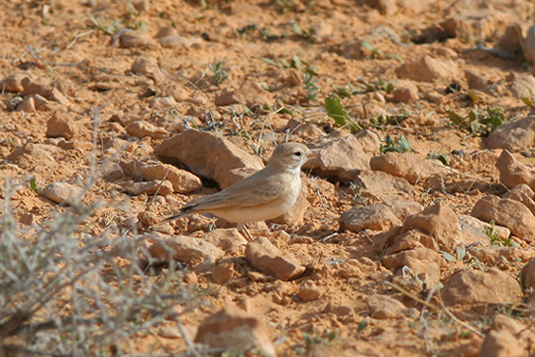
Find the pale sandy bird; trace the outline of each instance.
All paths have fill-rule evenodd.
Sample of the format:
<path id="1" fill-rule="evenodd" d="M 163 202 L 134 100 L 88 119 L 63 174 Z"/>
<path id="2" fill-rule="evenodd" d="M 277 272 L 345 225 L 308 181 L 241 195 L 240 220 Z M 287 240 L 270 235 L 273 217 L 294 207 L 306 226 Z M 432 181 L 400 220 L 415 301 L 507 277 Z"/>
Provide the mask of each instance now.
<path id="1" fill-rule="evenodd" d="M 310 158 L 319 155 L 311 152 L 305 145 L 297 143 L 286 143 L 277 147 L 265 168 L 227 188 L 217 193 L 201 197 L 190 202 L 181 208 L 179 212 L 164 219 L 164 223 L 194 213 L 210 213 L 231 222 L 238 223 L 238 229 L 242 231 L 247 239 L 251 242 L 252 238 L 244 225 L 245 223 L 268 220 L 279 216 L 287 212 L 294 205 L 301 190 L 301 184 L 300 171 L 303 164 Z"/>

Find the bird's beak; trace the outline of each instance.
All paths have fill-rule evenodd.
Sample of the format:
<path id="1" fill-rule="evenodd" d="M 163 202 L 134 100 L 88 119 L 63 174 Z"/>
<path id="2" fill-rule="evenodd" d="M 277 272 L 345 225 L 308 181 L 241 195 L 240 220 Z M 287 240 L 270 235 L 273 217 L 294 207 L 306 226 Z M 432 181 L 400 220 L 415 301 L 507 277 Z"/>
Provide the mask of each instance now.
<path id="1" fill-rule="evenodd" d="M 307 156 L 307 161 L 304 163 L 303 168 L 311 168 L 319 166 L 319 161 L 320 153 L 316 151 L 311 151 Z"/>
<path id="2" fill-rule="evenodd" d="M 320 153 L 315 151 L 313 151 L 309 153 L 307 157 L 308 157 L 308 159 L 316 158 L 320 157 Z"/>

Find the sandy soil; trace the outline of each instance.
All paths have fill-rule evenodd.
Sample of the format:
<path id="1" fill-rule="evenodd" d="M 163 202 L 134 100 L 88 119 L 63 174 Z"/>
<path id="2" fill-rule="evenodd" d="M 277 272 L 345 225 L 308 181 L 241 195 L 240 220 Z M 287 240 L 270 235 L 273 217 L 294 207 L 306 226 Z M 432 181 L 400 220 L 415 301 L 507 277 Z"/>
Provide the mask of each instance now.
<path id="1" fill-rule="evenodd" d="M 3 92 L 0 125 L 1 176 L 16 179 L 34 176 L 39 187 L 58 181 L 75 182 L 91 173 L 95 107 L 98 111 L 97 163 L 122 160 L 156 160 L 153 150 L 166 138 L 142 137 L 128 145 L 125 152 L 104 150 L 105 144 L 118 147 L 131 137 L 124 129 L 132 122 L 140 119 L 167 130 L 169 136 L 187 125 L 224 135 L 249 153 L 269 157 L 276 144 L 288 139 L 307 143 L 318 139 L 318 133 L 294 135 L 285 131 L 290 119 L 313 124 L 324 135 L 339 127 L 325 112 L 324 99 L 345 87 L 350 93 L 341 102 L 353 118 L 367 124 L 389 118 L 384 124 L 369 126 L 381 139 L 401 133 L 411 144 L 412 152 L 425 159 L 430 151 L 450 155 L 451 167 L 460 172 L 459 179 L 473 183 L 454 190 L 431 189 L 417 182 L 415 200 L 425 207 L 436 201 L 445 201 L 457 215 L 470 212 L 475 202 L 485 195 L 505 193 L 494 165 L 497 155 L 471 155 L 487 150 L 480 136 L 472 136 L 451 123 L 446 110 L 465 115 L 472 108 L 500 107 L 507 118 L 529 115 L 530 108 L 508 90 L 511 76 L 531 73 L 525 62 L 503 59 L 483 51 L 468 50 L 478 42 L 493 47 L 510 23 L 530 23 L 533 4 L 495 0 L 487 2 L 470 1 L 378 2 L 381 12 L 371 2 L 342 0 L 323 1 L 144 1 L 133 4 L 126 1 L 91 1 L 87 2 L 55 1 L 2 2 L 0 16 L 2 44 L 0 70 L 2 78 L 21 73 L 50 88 L 58 88 L 65 100 L 48 98 L 48 103 L 35 111 L 9 110 L 17 93 Z M 209 304 L 183 317 L 183 323 L 192 336 L 203 319 L 228 303 L 238 303 L 267 322 L 271 338 L 278 341 L 277 353 L 288 356 L 312 352 L 302 333 L 321 337 L 325 345 L 316 355 L 402 356 L 473 355 L 460 347 L 482 340 L 444 315 L 444 311 L 428 309 L 384 282 L 393 274 L 379 264 L 369 236 L 378 232 L 338 232 L 338 216 L 352 207 L 372 203 L 371 198 L 363 198 L 347 183 L 340 184 L 318 177 L 309 181 L 309 201 L 312 205 L 299 225 L 274 225 L 272 235 L 283 229 L 293 237 L 282 249 L 308 262 L 311 268 L 299 279 L 287 282 L 247 273 L 255 270 L 241 257 L 241 278 L 222 285 L 213 283 L 209 273 L 195 273 L 195 285 L 214 292 L 202 297 Z M 153 199 L 152 195 L 128 195 L 120 185 L 125 179 L 105 177 L 96 181 L 84 200 L 128 201 L 130 209 L 103 208 L 93 214 L 81 229 L 96 236 L 105 230 L 104 221 L 123 222 L 147 211 L 156 216 L 165 216 L 192 198 L 217 191 L 210 183 L 189 195 L 173 194 L 174 199 Z M 455 76 L 428 81 L 411 81 L 419 88 L 418 100 L 408 103 L 395 103 L 384 83 L 398 79 L 396 71 L 407 59 L 427 54 L 452 61 L 458 69 Z M 59 145 L 60 139 L 47 138 L 47 122 L 57 112 L 72 118 L 75 128 L 72 147 L 51 153 L 59 164 L 49 167 L 43 158 L 34 157 L 24 164 L 12 165 L 4 159 L 17 148 L 29 143 Z M 215 106 L 215 98 L 224 90 L 237 89 L 249 79 L 273 94 L 275 105 L 247 109 L 243 104 Z M 27 188 L 15 195 L 11 208 L 17 220 L 41 224 L 56 205 Z M 370 316 L 366 299 L 376 294 L 394 297 L 413 310 L 414 316 L 397 319 L 377 319 Z M 162 345 L 177 354 L 188 349 L 184 341 L 145 334 L 137 337 L 136 348 L 140 353 Z M 186 235 L 201 236 L 212 219 L 193 217 L 174 226 L 177 234 L 187 227 Z M 132 65 L 138 56 L 154 59 L 164 78 L 132 73 Z M 478 103 L 470 99 L 465 70 L 472 70 L 488 80 L 489 86 L 477 91 Z M 370 267 L 361 267 L 362 276 L 340 274 L 340 266 L 349 259 L 369 258 L 377 263 Z M 303 301 L 295 296 L 302 281 L 309 279 L 325 291 L 317 300 Z M 492 318 L 496 310 L 473 310 L 466 308 L 451 309 L 469 323 Z M 120 27 L 140 30 L 148 36 L 127 49 Z M 440 272 L 442 280 L 458 270 L 468 269 L 468 263 L 444 261 Z M 440 24 L 447 18 L 460 18 L 456 36 L 449 33 Z M 515 276 L 524 262 L 492 263 Z M 158 43 L 157 35 L 162 27 L 176 36 L 166 44 Z M 172 95 L 176 102 L 158 107 L 152 100 Z M 302 84 L 305 73 L 311 73 L 317 91 Z M 535 164 L 528 151 L 526 155 L 514 154 L 525 165 Z M 454 81 L 462 89 L 451 92 L 446 89 Z M 334 332 L 336 337 L 326 345 L 327 336 Z M 464 152 L 464 156 L 450 154 L 455 150 Z M 477 12 L 481 19 L 468 16 Z"/>

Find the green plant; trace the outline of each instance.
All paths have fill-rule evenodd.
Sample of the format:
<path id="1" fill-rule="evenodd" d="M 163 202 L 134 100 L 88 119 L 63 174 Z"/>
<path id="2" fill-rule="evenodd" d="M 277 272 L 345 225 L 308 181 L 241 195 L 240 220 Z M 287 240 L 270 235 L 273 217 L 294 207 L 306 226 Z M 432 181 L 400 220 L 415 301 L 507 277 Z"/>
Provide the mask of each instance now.
<path id="1" fill-rule="evenodd" d="M 396 142 L 389 134 L 382 142 L 386 143 L 383 146 L 381 143 L 380 150 L 381 154 L 384 154 L 388 152 L 392 152 L 403 153 L 411 151 L 411 147 L 410 142 L 406 139 L 399 133 L 397 134 L 398 138 Z"/>
<path id="2" fill-rule="evenodd" d="M 291 25 L 293 30 L 295 34 L 304 39 L 309 39 L 311 35 L 310 36 L 310 31 L 307 31 L 301 28 L 299 24 L 297 22 L 293 22 Z"/>
<path id="3" fill-rule="evenodd" d="M 294 11 L 297 9 L 297 5 L 295 2 L 295 0 L 276 0 L 275 2 L 278 6 L 279 7 L 281 12 L 284 13 L 288 12 L 289 11 Z"/>
<path id="4" fill-rule="evenodd" d="M 530 96 L 528 97 L 522 97 L 521 99 L 526 105 L 532 109 L 535 109 L 535 95 L 531 88 L 527 88 L 529 89 Z"/>
<path id="5" fill-rule="evenodd" d="M 368 322 L 367 319 L 365 319 L 359 323 L 357 331 L 358 332 L 360 333 L 361 332 L 368 326 Z"/>
<path id="6" fill-rule="evenodd" d="M 460 338 L 462 339 L 466 339 L 472 337 L 473 333 L 470 331 L 462 331 L 460 334 Z"/>
<path id="7" fill-rule="evenodd" d="M 384 53 L 379 49 L 372 46 L 369 42 L 365 41 L 361 41 L 361 47 L 367 50 L 371 53 L 370 57 L 373 59 L 382 58 L 384 58 Z"/>
<path id="8" fill-rule="evenodd" d="M 472 109 L 465 118 L 452 111 L 446 111 L 451 122 L 475 136 L 487 136 L 495 128 L 503 124 L 506 120 L 505 116 L 501 108 L 492 106 L 488 106 L 483 110 Z"/>
<path id="9" fill-rule="evenodd" d="M 104 19 L 99 18 L 95 18 L 92 14 L 89 14 L 88 17 L 92 24 L 99 30 L 100 30 L 109 35 L 112 36 L 119 30 L 121 26 L 121 22 L 119 20 L 115 20 L 110 23 L 111 24 L 106 25 L 103 20 Z"/>
<path id="10" fill-rule="evenodd" d="M 28 182 L 28 186 L 31 191 L 38 194 L 42 191 L 42 188 L 37 185 L 37 180 L 35 176 L 32 176 Z"/>
<path id="11" fill-rule="evenodd" d="M 402 58 L 398 54 L 386 55 L 385 55 L 381 49 L 377 48 L 376 48 L 368 42 L 366 41 L 361 41 L 361 47 L 366 50 L 370 52 L 370 58 L 373 59 L 394 59 L 399 62 L 403 62 Z"/>
<path id="12" fill-rule="evenodd" d="M 222 61 L 215 61 L 209 65 L 210 70 L 213 72 L 215 82 L 219 85 L 223 83 L 228 77 L 223 67 L 224 62 Z"/>
<path id="13" fill-rule="evenodd" d="M 265 62 L 281 70 L 284 70 L 290 68 L 294 68 L 298 70 L 305 72 L 303 73 L 308 73 L 314 76 L 317 76 L 317 69 L 315 66 L 311 65 L 305 61 L 301 60 L 298 55 L 293 55 L 291 59 L 288 60 L 274 56 L 274 59 L 266 57 L 251 57 Z"/>
<path id="14" fill-rule="evenodd" d="M 439 251 L 445 260 L 450 261 L 448 262 L 461 261 L 466 257 L 466 251 L 463 247 L 459 246 L 455 248 L 455 256 L 447 252 L 441 250 Z"/>
<path id="15" fill-rule="evenodd" d="M 303 82 L 302 86 L 306 91 L 306 95 L 304 99 L 309 102 L 317 100 L 319 89 L 316 85 L 318 81 L 318 79 L 316 79 L 316 75 L 308 71 L 304 73 L 303 78 Z"/>
<path id="16" fill-rule="evenodd" d="M 317 334 L 311 334 L 304 332 L 303 333 L 303 337 L 306 344 L 310 346 L 310 345 L 317 344 L 322 344 L 326 346 L 329 346 L 330 344 L 337 336 L 336 332 L 332 331 L 328 333 L 323 335 L 324 336 Z"/>
<path id="17" fill-rule="evenodd" d="M 128 28 L 134 30 L 148 31 L 149 29 L 148 23 L 145 21 L 131 20 L 133 21 L 125 21 L 124 23 L 126 28 Z"/>
<path id="18" fill-rule="evenodd" d="M 489 237 L 491 245 L 500 246 L 500 247 L 507 246 L 518 248 L 519 244 L 511 239 L 512 238 L 506 238 L 502 239 L 497 232 L 495 228 L 495 222 L 496 221 L 492 220 L 488 223 L 490 223 L 490 227 L 486 227 L 484 228 L 485 232 L 485 234 Z"/>
<path id="19" fill-rule="evenodd" d="M 444 165 L 449 166 L 450 162 L 450 156 L 447 154 L 439 154 L 432 150 L 431 149 L 427 156 L 428 159 L 435 159 L 441 161 Z"/>
<path id="20" fill-rule="evenodd" d="M 342 127 L 347 127 L 353 132 L 357 132 L 363 129 L 353 121 L 345 109 L 339 97 L 335 95 L 325 98 L 325 107 L 328 116 L 332 118 L 335 122 L 337 124 Z"/>
<path id="21" fill-rule="evenodd" d="M 335 91 L 338 96 L 342 98 L 350 97 L 351 95 L 364 93 L 364 90 L 361 89 L 354 86 L 350 83 L 346 86 L 334 86 Z"/>

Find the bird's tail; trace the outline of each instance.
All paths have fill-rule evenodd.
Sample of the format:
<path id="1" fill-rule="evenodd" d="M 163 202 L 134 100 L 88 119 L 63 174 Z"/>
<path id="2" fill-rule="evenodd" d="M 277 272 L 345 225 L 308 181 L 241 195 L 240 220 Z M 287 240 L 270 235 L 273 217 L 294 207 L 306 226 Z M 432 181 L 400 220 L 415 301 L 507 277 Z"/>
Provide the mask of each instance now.
<path id="1" fill-rule="evenodd" d="M 162 220 L 161 223 L 164 223 L 172 221 L 189 215 L 193 213 L 194 206 L 185 206 L 177 213 L 167 217 Z"/>

